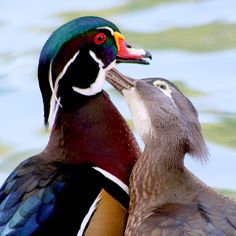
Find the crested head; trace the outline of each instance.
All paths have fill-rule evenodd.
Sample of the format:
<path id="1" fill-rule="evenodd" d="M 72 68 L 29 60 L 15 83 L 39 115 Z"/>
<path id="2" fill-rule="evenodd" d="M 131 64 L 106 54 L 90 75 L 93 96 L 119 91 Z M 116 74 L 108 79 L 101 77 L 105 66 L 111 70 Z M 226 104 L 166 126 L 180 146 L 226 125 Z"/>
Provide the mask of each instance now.
<path id="1" fill-rule="evenodd" d="M 54 31 L 49 38 L 45 44 L 42 50 L 40 57 L 40 62 L 45 63 L 55 59 L 55 58 L 62 47 L 65 43 L 69 43 L 71 40 L 76 39 L 80 41 L 78 46 L 81 47 L 84 42 L 84 44 L 90 39 L 81 37 L 87 32 L 91 30 L 93 30 L 100 27 L 107 27 L 108 30 L 116 31 L 119 32 L 119 29 L 111 22 L 102 18 L 91 16 L 84 16 L 86 17 L 81 17 L 73 20 L 63 25 Z M 76 49 L 73 50 L 76 51 Z"/>
<path id="2" fill-rule="evenodd" d="M 69 71 L 72 67 L 76 65 L 75 61 L 79 56 L 81 49 L 86 50 L 86 45 L 93 44 L 92 46 L 96 47 L 96 43 L 92 43 L 93 38 L 96 33 L 98 33 L 96 29 L 99 28 L 106 27 L 104 30 L 112 33 L 115 31 L 119 32 L 118 28 L 111 22 L 101 18 L 89 16 L 91 17 L 82 17 L 69 22 L 56 30 L 49 38 L 42 49 L 39 61 L 38 73 L 39 83 L 43 98 L 44 104 L 44 108 L 45 124 L 47 124 L 49 116 L 51 115 L 55 107 L 56 102 L 59 102 L 59 88 L 63 78 L 64 80 L 69 73 L 74 73 Z M 114 46 L 111 50 L 110 61 L 106 61 L 106 65 L 115 60 L 117 50 Z M 82 87 L 88 88 L 93 81 L 86 81 L 86 79 L 80 83 L 84 83 Z M 96 73 L 99 73 L 94 62 Z M 94 64 L 91 60 L 91 66 Z M 100 80 L 101 87 L 103 86 Z M 70 86 L 72 89 L 73 83 Z M 98 88 L 100 91 L 102 88 Z"/>
<path id="3" fill-rule="evenodd" d="M 115 25 L 111 22 L 102 18 L 91 16 L 86 16 L 70 21 L 56 30 L 49 38 L 46 42 L 41 52 L 38 69 L 38 78 L 44 104 L 44 116 L 46 125 L 55 107 L 56 102 L 62 105 L 59 101 L 63 95 L 74 92 L 86 96 L 92 96 L 102 91 L 105 79 L 105 71 L 114 66 L 118 56 L 133 60 L 133 61 L 142 63 L 141 58 L 148 56 L 145 50 L 139 51 L 135 48 L 132 52 L 126 45 L 123 36 Z"/>

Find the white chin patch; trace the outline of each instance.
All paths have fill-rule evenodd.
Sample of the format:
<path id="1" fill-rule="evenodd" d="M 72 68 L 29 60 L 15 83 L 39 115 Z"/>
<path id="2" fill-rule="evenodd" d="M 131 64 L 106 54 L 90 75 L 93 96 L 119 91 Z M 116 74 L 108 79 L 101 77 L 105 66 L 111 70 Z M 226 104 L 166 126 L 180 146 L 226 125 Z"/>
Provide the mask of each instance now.
<path id="1" fill-rule="evenodd" d="M 96 79 L 94 83 L 91 84 L 89 88 L 81 88 L 73 86 L 72 89 L 76 92 L 86 96 L 91 96 L 96 94 L 102 91 L 103 88 L 105 83 L 105 79 L 106 71 L 110 69 L 115 66 L 115 61 L 111 63 L 108 67 L 104 68 L 104 66 L 103 62 L 99 59 L 97 57 L 93 51 L 91 51 L 89 52 L 92 58 L 98 63 L 99 67 L 99 72 Z"/>
<path id="2" fill-rule="evenodd" d="M 135 129 L 136 129 L 143 140 L 145 143 L 145 138 L 150 134 L 151 130 L 151 124 L 149 116 L 144 104 L 140 97 L 134 88 L 133 88 L 129 90 L 122 90 L 124 97 L 127 102 L 131 112 L 134 122 Z"/>

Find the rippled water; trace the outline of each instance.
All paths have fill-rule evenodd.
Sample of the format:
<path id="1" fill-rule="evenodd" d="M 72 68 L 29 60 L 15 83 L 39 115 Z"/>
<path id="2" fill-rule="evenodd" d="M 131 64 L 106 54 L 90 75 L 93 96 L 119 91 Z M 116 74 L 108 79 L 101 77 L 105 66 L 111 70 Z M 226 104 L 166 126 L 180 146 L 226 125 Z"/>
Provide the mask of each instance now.
<path id="1" fill-rule="evenodd" d="M 125 14 L 112 18 L 116 21 L 125 29 L 127 30 L 139 32 L 145 32 L 162 31 L 170 28 L 179 27 L 191 27 L 200 25 L 207 24 L 214 22 L 221 22 L 236 23 L 236 16 L 235 12 L 236 8 L 236 0 L 228 0 L 224 1 L 220 0 L 209 0 L 207 1 L 199 1 L 188 3 L 173 3 L 165 4 L 161 6 L 154 7 L 148 10 Z M 135 24 L 127 24 L 127 22 L 135 22 Z"/>
<path id="2" fill-rule="evenodd" d="M 66 3 L 62 0 L 58 0 L 56 4 L 47 1 L 13 0 L 2 0 L 0 4 L 0 69 L 0 144 L 10 145 L 11 149 L 6 155 L 2 155 L 0 162 L 0 168 L 11 163 L 4 162 L 13 154 L 30 150 L 31 154 L 41 149 L 47 144 L 48 134 L 42 135 L 40 129 L 43 123 L 42 114 L 42 101 L 38 86 L 36 73 L 39 53 L 45 41 L 49 37 L 48 28 L 54 28 L 64 23 L 63 19 L 58 17 L 57 14 L 69 11 L 84 10 L 91 10 L 108 8 L 117 4 L 122 4 L 126 1 L 99 1 L 99 6 L 96 1 L 77 1 L 73 0 Z M 216 122 L 217 118 L 214 114 L 208 113 L 207 110 L 217 110 L 236 114 L 236 108 L 233 104 L 236 100 L 235 90 L 236 86 L 236 49 L 224 51 L 208 53 L 193 53 L 177 50 L 171 50 L 153 51 L 153 60 L 150 66 L 130 65 L 119 65 L 119 69 L 129 75 L 137 78 L 158 76 L 173 80 L 182 80 L 190 87 L 207 93 L 206 96 L 191 98 L 193 102 L 199 111 L 201 121 Z M 186 27 L 218 21 L 236 22 L 236 16 L 234 11 L 236 2 L 232 0 L 226 1 L 214 0 L 189 3 L 169 4 L 136 13 L 124 14 L 120 16 L 114 16 L 110 18 L 124 29 L 143 31 L 162 30 L 174 27 Z M 190 169 L 211 186 L 236 189 L 235 177 L 236 157 L 236 151 L 217 145 L 208 142 L 211 154 L 210 162 L 205 167 L 187 158 L 186 162 Z M 111 95 L 115 103 L 126 117 L 130 117 L 127 107 L 120 97 Z M 13 167 L 9 167 L 6 172 L 0 172 L 1 182 Z M 15 164 L 20 161 L 20 159 L 13 163 Z"/>

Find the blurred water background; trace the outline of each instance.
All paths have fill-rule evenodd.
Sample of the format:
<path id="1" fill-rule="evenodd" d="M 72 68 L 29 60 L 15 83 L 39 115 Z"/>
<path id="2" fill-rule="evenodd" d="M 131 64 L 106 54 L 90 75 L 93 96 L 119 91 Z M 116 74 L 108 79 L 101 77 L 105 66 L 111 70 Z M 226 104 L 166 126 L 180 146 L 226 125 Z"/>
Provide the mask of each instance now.
<path id="1" fill-rule="evenodd" d="M 95 15 L 107 18 L 117 24 L 130 43 L 150 50 L 154 56 L 150 66 L 134 65 L 119 65 L 118 69 L 129 76 L 137 78 L 150 77 L 163 77 L 175 82 L 180 88 L 191 100 L 199 112 L 199 116 L 211 155 L 208 163 L 203 165 L 186 157 L 186 165 L 202 180 L 211 186 L 223 189 L 236 190 L 236 91 L 236 0 L 167 0 L 105 0 L 95 1 L 74 0 L 66 1 L 61 0 L 53 1 L 40 0 L 35 1 L 25 0 L 1 0 L 0 5 L 0 184 L 18 163 L 31 155 L 36 154 L 44 148 L 49 138 L 49 132 L 44 130 L 42 114 L 43 110 L 37 79 L 37 67 L 40 50 L 52 31 L 67 21 L 83 15 Z M 127 119 L 131 120 L 130 113 L 122 98 L 107 84 L 106 89 L 121 112 Z"/>

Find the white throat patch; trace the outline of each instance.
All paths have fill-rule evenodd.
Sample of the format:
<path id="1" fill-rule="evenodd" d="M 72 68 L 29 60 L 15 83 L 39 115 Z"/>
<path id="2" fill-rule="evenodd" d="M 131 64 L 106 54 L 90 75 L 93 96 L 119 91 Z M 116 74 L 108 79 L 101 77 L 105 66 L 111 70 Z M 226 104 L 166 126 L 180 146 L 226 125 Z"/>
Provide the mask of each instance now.
<path id="1" fill-rule="evenodd" d="M 134 125 L 136 130 L 137 130 L 141 137 L 145 144 L 145 138 L 152 132 L 151 127 L 151 123 L 149 115 L 144 105 L 142 100 L 141 100 L 139 95 L 135 90 L 134 88 L 133 88 L 129 90 L 124 89 L 122 92 L 126 101 L 127 101 L 129 107 L 134 121 Z"/>
<path id="2" fill-rule="evenodd" d="M 97 77 L 94 83 L 91 84 L 89 88 L 81 88 L 73 86 L 72 89 L 76 92 L 86 96 L 89 96 L 94 95 L 102 91 L 103 87 L 104 87 L 105 79 L 105 74 L 107 70 L 109 70 L 111 65 L 114 66 L 113 62 L 109 67 L 104 68 L 104 64 L 101 60 L 97 58 L 96 54 L 92 51 L 90 50 L 89 52 L 91 57 L 98 63 L 99 67 L 99 72 Z"/>

